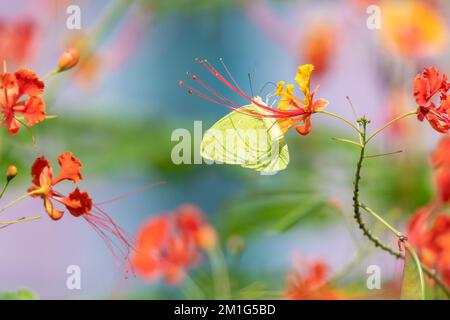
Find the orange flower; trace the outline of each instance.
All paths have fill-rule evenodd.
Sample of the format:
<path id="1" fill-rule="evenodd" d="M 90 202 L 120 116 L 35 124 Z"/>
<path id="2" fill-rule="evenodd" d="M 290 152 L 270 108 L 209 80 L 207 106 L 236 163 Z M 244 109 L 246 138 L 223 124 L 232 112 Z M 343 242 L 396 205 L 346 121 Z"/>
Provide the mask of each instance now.
<path id="1" fill-rule="evenodd" d="M 59 176 L 54 177 L 52 168 L 48 160 L 43 156 L 36 159 L 31 169 L 32 181 L 32 185 L 29 189 L 29 194 L 34 198 L 39 197 L 43 199 L 45 209 L 50 218 L 56 221 L 62 218 L 64 212 L 55 207 L 54 202 L 60 203 L 75 217 L 83 217 L 89 224 L 100 236 L 115 257 L 117 262 L 128 259 L 131 243 L 125 231 L 112 220 L 105 212 L 95 205 L 87 192 L 81 191 L 76 187 L 69 195 L 65 196 L 54 189 L 56 185 L 65 180 L 71 181 L 76 184 L 82 179 L 81 171 L 82 165 L 80 160 L 73 156 L 72 152 L 65 152 L 58 157 L 58 161 L 60 168 Z"/>
<path id="2" fill-rule="evenodd" d="M 321 22 L 317 22 L 310 27 L 306 33 L 305 39 L 301 42 L 299 47 L 303 61 L 308 61 L 312 64 L 317 75 L 321 75 L 328 70 L 331 62 L 336 50 L 338 33 L 337 35 L 336 27 L 330 24 Z"/>
<path id="3" fill-rule="evenodd" d="M 188 73 L 191 79 L 206 90 L 206 94 L 193 87 L 186 85 L 183 81 L 179 81 L 179 85 L 187 88 L 189 94 L 194 94 L 208 101 L 222 106 L 232 110 L 237 110 L 250 116 L 275 119 L 283 132 L 284 133 L 294 126 L 300 134 L 305 135 L 309 133 L 311 129 L 310 117 L 314 113 L 324 108 L 328 105 L 328 101 L 324 99 L 313 100 L 318 88 L 317 86 L 311 94 L 310 89 L 310 79 L 314 66 L 310 64 L 299 66 L 295 79 L 304 95 L 304 100 L 298 99 L 294 94 L 294 85 L 287 85 L 283 82 L 279 82 L 275 94 L 281 97 L 277 108 L 270 107 L 268 103 L 263 102 L 261 98 L 257 96 L 253 97 L 248 96 L 239 86 L 222 60 L 220 60 L 228 78 L 223 75 L 206 60 L 198 60 L 199 63 L 208 71 L 231 90 L 258 108 L 258 111 L 252 111 L 242 110 L 241 105 L 213 89 L 207 85 L 195 75 Z"/>
<path id="4" fill-rule="evenodd" d="M 429 267 L 435 269 L 441 276 L 444 282 L 448 285 L 450 285 L 450 216 L 443 214 L 437 214 L 433 222 L 430 227 L 429 222 L 432 212 L 426 208 L 422 208 L 413 216 L 408 224 L 408 238 L 416 249 L 423 263 Z"/>
<path id="5" fill-rule="evenodd" d="M 304 270 L 302 273 L 299 269 L 295 270 L 288 275 L 287 287 L 283 295 L 285 298 L 293 300 L 335 300 L 344 299 L 344 296 L 337 290 L 328 284 L 327 283 L 327 267 L 325 263 L 319 260 L 310 262 L 303 261 L 302 266 Z"/>
<path id="6" fill-rule="evenodd" d="M 381 22 L 382 28 L 381 28 L 383 44 L 387 50 L 405 57 L 418 59 L 435 55 L 443 50 L 448 40 L 448 30 L 444 19 L 437 9 L 423 1 L 411 0 L 405 0 L 401 1 L 383 1 L 381 4 Z"/>
<path id="7" fill-rule="evenodd" d="M 138 275 L 148 280 L 155 280 L 161 277 L 169 284 L 176 284 L 183 280 L 185 275 L 188 270 L 198 264 L 201 258 L 202 249 L 207 250 L 211 244 L 211 238 L 207 238 L 208 241 L 204 242 L 204 233 L 206 229 L 211 230 L 212 227 L 206 222 L 203 212 L 197 207 L 190 205 L 182 205 L 173 213 L 163 214 L 152 218 L 142 225 L 138 233 L 136 243 L 136 253 L 133 258 L 133 265 Z"/>
<path id="8" fill-rule="evenodd" d="M 441 133 L 447 133 L 450 129 L 450 96 L 446 96 L 450 87 L 450 82 L 448 82 L 445 73 L 441 78 L 439 75 L 439 70 L 434 67 L 424 68 L 423 74 L 417 75 L 414 81 L 414 96 L 419 107 L 418 110 L 418 118 L 421 122 L 426 118 L 435 130 Z M 439 106 L 436 106 L 433 100 L 439 93 Z"/>
<path id="9" fill-rule="evenodd" d="M 0 84 L 0 112 L 3 117 L 1 125 L 5 124 L 9 132 L 14 135 L 18 133 L 22 121 L 17 118 L 17 114 L 22 114 L 28 126 L 32 126 L 44 120 L 45 118 L 45 104 L 40 96 L 44 90 L 44 84 L 33 71 L 22 69 L 17 71 L 13 74 L 5 73 L 1 75 Z M 22 96 L 26 98 L 21 100 Z"/>
<path id="10" fill-rule="evenodd" d="M 441 140 L 436 150 L 432 155 L 431 159 L 434 170 L 435 182 L 438 191 L 439 197 L 442 202 L 447 203 L 450 201 L 450 137 L 446 134 Z"/>

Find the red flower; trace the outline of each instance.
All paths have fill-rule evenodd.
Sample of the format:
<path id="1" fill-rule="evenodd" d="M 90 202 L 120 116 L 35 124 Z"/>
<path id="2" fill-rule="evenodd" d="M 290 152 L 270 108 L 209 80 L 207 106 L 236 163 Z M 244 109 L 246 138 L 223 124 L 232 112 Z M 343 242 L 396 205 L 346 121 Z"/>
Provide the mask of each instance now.
<path id="1" fill-rule="evenodd" d="M 436 150 L 432 155 L 431 159 L 434 170 L 435 182 L 438 191 L 439 197 L 442 202 L 446 203 L 450 201 L 450 136 L 444 136 L 441 140 Z"/>
<path id="2" fill-rule="evenodd" d="M 304 270 L 295 270 L 288 275 L 287 287 L 283 295 L 285 298 L 293 300 L 334 300 L 343 299 L 344 297 L 340 292 L 328 284 L 327 283 L 327 267 L 324 262 L 319 260 L 307 263 L 306 261 L 302 261 L 302 266 Z"/>
<path id="3" fill-rule="evenodd" d="M 2 74 L 0 80 L 0 112 L 3 117 L 1 125 L 5 124 L 9 132 L 14 135 L 19 131 L 20 125 L 24 123 L 16 116 L 19 114 L 23 115 L 27 125 L 32 126 L 44 120 L 45 118 L 45 106 L 44 102 L 40 96 L 44 90 L 44 84 L 33 71 L 22 69 L 17 71 L 13 74 L 7 73 Z M 25 98 L 21 100 L 24 96 Z"/>
<path id="4" fill-rule="evenodd" d="M 439 69 L 432 67 L 424 69 L 423 73 L 417 76 L 414 81 L 414 96 L 419 107 L 418 110 L 418 119 L 421 121 L 426 118 L 435 130 L 442 133 L 447 133 L 450 129 L 450 97 L 447 95 L 450 85 L 445 74 L 441 78 L 439 75 Z M 437 107 L 433 100 L 439 93 L 439 104 Z"/>
<path id="5" fill-rule="evenodd" d="M 211 226 L 206 221 L 203 212 L 197 207 L 190 205 L 185 205 L 180 207 L 173 213 L 163 214 L 152 218 L 142 226 L 138 233 L 136 243 L 136 253 L 133 259 L 133 265 L 137 273 L 144 278 L 149 280 L 153 280 L 163 277 L 166 282 L 170 284 L 176 284 L 183 280 L 186 272 L 191 268 L 198 264 L 201 258 L 202 249 L 209 249 L 205 244 L 211 244 L 210 237 L 207 242 L 202 242 L 205 228 L 210 230 Z"/>
<path id="6" fill-rule="evenodd" d="M 76 187 L 70 194 L 66 196 L 53 189 L 56 185 L 65 180 L 71 181 L 76 184 L 82 179 L 81 171 L 82 165 L 80 160 L 73 156 L 72 152 L 65 152 L 58 157 L 58 161 L 60 168 L 59 176 L 54 177 L 52 168 L 48 160 L 43 156 L 36 159 L 31 169 L 32 181 L 33 185 L 29 188 L 29 192 L 32 197 L 39 197 L 43 199 L 44 203 L 44 207 L 49 216 L 54 220 L 60 220 L 65 212 L 55 207 L 55 202 L 62 205 L 75 217 L 83 217 L 89 224 L 100 236 L 111 251 L 118 263 L 123 257 L 127 262 L 131 246 L 131 242 L 123 229 L 114 222 L 105 212 L 95 205 L 87 192 L 81 191 Z"/>
<path id="7" fill-rule="evenodd" d="M 11 21 L 0 21 L 0 61 L 7 61 L 8 63 L 21 64 L 24 62 L 32 51 L 33 38 L 35 38 L 36 30 L 36 25 L 32 20 Z"/>
<path id="8" fill-rule="evenodd" d="M 435 269 L 441 276 L 444 282 L 450 286 L 450 216 L 443 214 L 436 215 L 433 223 L 429 226 L 429 219 L 431 216 L 432 212 L 426 208 L 422 208 L 413 216 L 408 224 L 408 238 L 416 249 L 422 262 L 429 267 Z"/>

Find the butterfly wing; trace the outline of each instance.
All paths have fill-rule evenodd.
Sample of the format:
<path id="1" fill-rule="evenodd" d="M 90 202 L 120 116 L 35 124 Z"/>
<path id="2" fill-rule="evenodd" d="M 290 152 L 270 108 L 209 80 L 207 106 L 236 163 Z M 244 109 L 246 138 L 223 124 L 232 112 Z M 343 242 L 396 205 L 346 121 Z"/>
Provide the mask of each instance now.
<path id="1" fill-rule="evenodd" d="M 201 154 L 204 159 L 217 163 L 222 163 L 233 164 L 267 173 L 277 172 L 286 168 L 289 161 L 289 155 L 287 146 L 284 135 L 274 119 L 249 115 L 248 112 L 263 113 L 262 109 L 253 104 L 244 106 L 228 114 L 213 125 L 209 130 L 205 132 L 201 145 Z"/>

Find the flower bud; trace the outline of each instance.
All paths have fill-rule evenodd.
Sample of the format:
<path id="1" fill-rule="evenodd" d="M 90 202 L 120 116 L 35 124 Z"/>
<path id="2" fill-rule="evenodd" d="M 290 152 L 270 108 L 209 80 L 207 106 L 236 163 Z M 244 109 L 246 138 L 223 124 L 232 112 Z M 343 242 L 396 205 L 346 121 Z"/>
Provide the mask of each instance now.
<path id="1" fill-rule="evenodd" d="M 67 48 L 62 54 L 59 59 L 58 68 L 59 72 L 67 70 L 72 68 L 78 63 L 79 59 L 79 55 L 78 51 L 72 48 Z"/>
<path id="2" fill-rule="evenodd" d="M 6 174 L 7 180 L 8 182 L 14 178 L 17 175 L 18 171 L 17 167 L 13 165 L 10 165 L 7 169 Z"/>
<path id="3" fill-rule="evenodd" d="M 209 251 L 215 248 L 217 241 L 217 236 L 216 232 L 212 226 L 206 224 L 199 229 L 197 235 L 197 239 L 200 246 L 200 247 L 206 251 Z"/>

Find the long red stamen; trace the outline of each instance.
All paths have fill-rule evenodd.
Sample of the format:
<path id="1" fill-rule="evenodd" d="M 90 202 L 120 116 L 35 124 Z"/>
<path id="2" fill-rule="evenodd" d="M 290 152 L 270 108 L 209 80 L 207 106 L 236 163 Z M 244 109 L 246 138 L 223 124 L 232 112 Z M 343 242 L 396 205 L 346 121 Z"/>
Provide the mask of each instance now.
<path id="1" fill-rule="evenodd" d="M 219 80 L 227 86 L 233 91 L 245 99 L 251 102 L 262 109 L 263 109 L 269 113 L 264 117 L 279 118 L 293 117 L 301 115 L 305 112 L 302 110 L 283 111 L 272 108 L 260 103 L 257 101 L 251 98 L 239 87 L 237 87 L 230 83 L 215 67 L 206 60 L 197 60 L 202 66 Z M 235 81 L 233 77 L 231 77 L 233 82 Z M 229 73 L 229 71 L 226 72 Z"/>
<path id="2" fill-rule="evenodd" d="M 149 184 L 147 184 L 140 188 L 136 190 L 126 193 L 110 199 L 100 202 L 96 202 L 95 205 L 98 206 L 108 204 L 114 202 L 133 196 L 151 188 L 159 185 L 165 183 L 165 181 L 157 181 L 157 182 Z"/>

